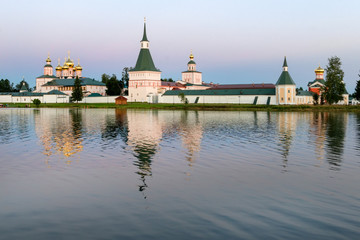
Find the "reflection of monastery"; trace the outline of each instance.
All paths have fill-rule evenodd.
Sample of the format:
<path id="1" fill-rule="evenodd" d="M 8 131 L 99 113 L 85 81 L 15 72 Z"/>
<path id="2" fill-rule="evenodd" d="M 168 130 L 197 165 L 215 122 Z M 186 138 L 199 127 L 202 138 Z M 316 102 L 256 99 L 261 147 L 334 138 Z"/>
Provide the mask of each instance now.
<path id="1" fill-rule="evenodd" d="M 325 83 L 323 74 L 325 70 L 319 67 L 315 71 L 316 75 L 316 79 L 308 84 L 308 91 L 296 91 L 296 85 L 289 72 L 286 57 L 283 64 L 283 70 L 276 84 L 271 83 L 253 84 L 230 84 L 232 85 L 206 83 L 202 81 L 202 73 L 197 70 L 193 54 L 190 55 L 190 60 L 187 65 L 188 67 L 187 71 L 182 72 L 182 80 L 175 82 L 167 82 L 161 81 L 161 71 L 156 68 L 149 50 L 149 43 L 146 32 L 146 25 L 144 22 L 144 29 L 140 52 L 135 67 L 129 73 L 129 101 L 135 102 L 168 103 L 181 103 L 179 96 L 180 92 L 184 94 L 189 103 L 222 103 L 245 104 L 265 104 L 269 105 L 286 104 L 313 104 L 313 97 L 314 93 L 321 94 L 320 89 Z M 343 94 L 344 99 L 340 104 L 348 104 L 348 93 Z"/>

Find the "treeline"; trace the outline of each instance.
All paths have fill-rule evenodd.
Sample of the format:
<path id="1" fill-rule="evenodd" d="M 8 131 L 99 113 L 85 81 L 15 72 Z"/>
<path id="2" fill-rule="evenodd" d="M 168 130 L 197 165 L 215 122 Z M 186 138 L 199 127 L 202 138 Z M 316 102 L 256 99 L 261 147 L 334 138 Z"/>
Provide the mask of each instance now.
<path id="1" fill-rule="evenodd" d="M 129 79 L 128 73 L 129 69 L 130 68 L 126 67 L 124 68 L 123 69 L 121 79 L 118 79 L 116 75 L 114 74 L 111 76 L 104 73 L 101 77 L 101 81 L 106 84 L 107 90 L 106 89 L 106 93 L 108 96 L 125 95 L 123 94 L 127 95 L 127 92 L 123 89 L 128 87 Z"/>
<path id="2" fill-rule="evenodd" d="M 15 85 L 15 87 L 14 87 L 14 83 L 12 83 L 7 79 L 1 79 L 0 82 L 0 92 L 19 92 L 24 82 L 26 87 L 30 92 L 29 84 L 24 80 L 23 80 L 18 84 Z"/>

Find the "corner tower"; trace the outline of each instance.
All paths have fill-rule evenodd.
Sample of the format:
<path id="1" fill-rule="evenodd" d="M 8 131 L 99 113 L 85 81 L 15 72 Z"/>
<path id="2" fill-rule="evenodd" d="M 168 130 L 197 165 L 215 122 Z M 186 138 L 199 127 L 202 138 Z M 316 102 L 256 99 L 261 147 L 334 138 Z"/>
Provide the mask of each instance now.
<path id="1" fill-rule="evenodd" d="M 290 75 L 288 71 L 288 67 L 286 57 L 284 59 L 283 67 L 283 71 L 280 76 L 277 82 L 276 83 L 276 99 L 277 104 L 283 105 L 286 104 L 296 104 L 296 85 Z"/>
<path id="2" fill-rule="evenodd" d="M 129 71 L 129 100 L 133 102 L 155 102 L 158 94 L 158 90 L 161 86 L 161 71 L 156 68 L 150 53 L 149 46 L 149 42 L 147 38 L 146 29 L 146 21 L 144 18 L 144 26 L 143 37 L 141 41 L 141 47 L 135 67 Z"/>

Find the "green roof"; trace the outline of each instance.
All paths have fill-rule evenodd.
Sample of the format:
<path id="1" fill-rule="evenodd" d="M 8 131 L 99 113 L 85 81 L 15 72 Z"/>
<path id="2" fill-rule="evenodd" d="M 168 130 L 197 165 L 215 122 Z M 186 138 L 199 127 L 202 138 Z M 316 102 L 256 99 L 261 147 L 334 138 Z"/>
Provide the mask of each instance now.
<path id="1" fill-rule="evenodd" d="M 191 60 L 187 63 L 190 64 L 196 64 L 195 61 Z"/>
<path id="2" fill-rule="evenodd" d="M 286 59 L 286 55 L 284 58 L 283 68 L 284 67 L 288 67 Z"/>
<path id="3" fill-rule="evenodd" d="M 38 77 L 36 78 L 58 78 L 56 76 L 52 75 L 42 75 Z"/>
<path id="4" fill-rule="evenodd" d="M 315 83 L 317 82 L 323 85 L 325 85 L 325 80 L 321 79 L 316 79 L 313 81 L 308 83 L 308 86 L 310 86 Z"/>
<path id="5" fill-rule="evenodd" d="M 276 84 L 277 85 L 296 85 L 290 75 L 288 71 L 283 71 L 280 76 Z"/>
<path id="6" fill-rule="evenodd" d="M 52 65 L 51 64 L 47 64 L 43 67 L 52 67 Z"/>
<path id="7" fill-rule="evenodd" d="M 55 79 L 44 84 L 43 86 L 74 86 L 75 79 L 73 78 L 71 79 Z M 105 86 L 105 84 L 103 83 L 90 78 L 80 78 L 79 77 L 81 86 L 92 85 L 101 86 Z"/>
<path id="8" fill-rule="evenodd" d="M 21 89 L 20 87 L 20 91 L 28 91 L 28 90 L 25 85 L 26 84 L 22 84 Z"/>
<path id="9" fill-rule="evenodd" d="M 185 97 L 187 95 L 216 95 L 220 96 L 229 95 L 275 95 L 275 88 L 270 88 L 266 89 L 216 89 L 196 90 L 171 90 L 167 91 L 162 95 L 165 96 L 176 96 L 180 94 L 180 93 L 184 93 Z"/>
<path id="10" fill-rule="evenodd" d="M 86 97 L 102 97 L 102 95 L 98 93 L 91 93 L 91 94 Z"/>
<path id="11" fill-rule="evenodd" d="M 298 93 L 295 95 L 300 96 L 313 96 L 314 94 L 314 93 L 310 91 L 298 90 Z"/>
<path id="12" fill-rule="evenodd" d="M 66 95 L 66 94 L 58 90 L 54 90 L 56 89 L 52 90 L 47 93 L 44 94 L 48 95 Z"/>
<path id="13" fill-rule="evenodd" d="M 143 47 L 140 51 L 136 64 L 135 68 L 129 71 L 159 71 L 155 66 L 150 53 L 149 49 L 144 49 Z"/>
<path id="14" fill-rule="evenodd" d="M 143 37 L 141 41 L 148 41 L 146 33 L 146 23 L 144 23 L 144 28 Z"/>

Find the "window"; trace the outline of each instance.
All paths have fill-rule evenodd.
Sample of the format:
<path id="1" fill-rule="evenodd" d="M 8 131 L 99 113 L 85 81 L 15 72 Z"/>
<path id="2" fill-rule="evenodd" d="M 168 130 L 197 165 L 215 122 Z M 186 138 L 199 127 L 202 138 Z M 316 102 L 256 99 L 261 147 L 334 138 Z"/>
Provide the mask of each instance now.
<path id="1" fill-rule="evenodd" d="M 288 101 L 290 101 L 290 98 L 288 98 Z"/>
<path id="2" fill-rule="evenodd" d="M 288 90 L 288 93 L 290 93 L 290 90 Z"/>
<path id="3" fill-rule="evenodd" d="M 281 98 L 281 102 L 282 101 L 285 99 Z"/>

